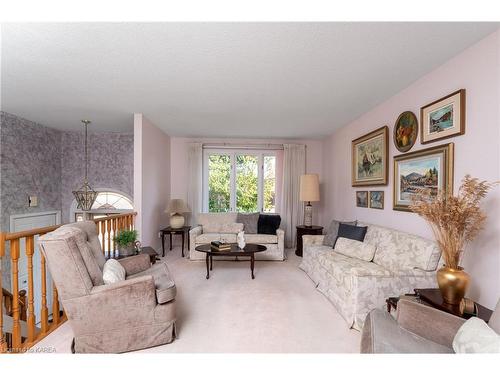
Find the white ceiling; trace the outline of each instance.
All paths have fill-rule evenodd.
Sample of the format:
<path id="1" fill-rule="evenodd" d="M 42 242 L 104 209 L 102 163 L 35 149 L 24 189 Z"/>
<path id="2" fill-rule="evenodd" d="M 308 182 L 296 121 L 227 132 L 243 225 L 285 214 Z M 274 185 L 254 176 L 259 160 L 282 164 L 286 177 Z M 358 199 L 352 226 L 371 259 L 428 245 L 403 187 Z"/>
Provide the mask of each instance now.
<path id="1" fill-rule="evenodd" d="M 141 112 L 168 134 L 180 136 L 313 138 L 331 134 L 334 129 L 346 124 L 398 92 L 423 75 L 498 28 L 499 23 L 102 23 L 28 24 L 2 24 L 2 54 L 1 69 L 2 109 L 54 128 L 79 130 L 81 117 L 93 120 L 94 130 L 132 131 L 132 113 Z"/>

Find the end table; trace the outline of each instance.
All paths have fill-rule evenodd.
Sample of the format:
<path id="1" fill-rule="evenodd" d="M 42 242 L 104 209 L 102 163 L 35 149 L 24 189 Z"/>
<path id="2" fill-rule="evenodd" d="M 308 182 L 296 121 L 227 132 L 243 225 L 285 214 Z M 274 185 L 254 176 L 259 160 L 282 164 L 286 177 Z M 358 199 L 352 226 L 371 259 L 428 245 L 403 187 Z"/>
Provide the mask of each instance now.
<path id="1" fill-rule="evenodd" d="M 172 235 L 178 234 L 182 235 L 182 245 L 181 249 L 182 253 L 182 257 L 184 257 L 184 249 L 185 237 L 187 237 L 187 241 L 188 251 L 190 246 L 189 232 L 191 228 L 191 226 L 184 226 L 180 228 L 171 228 L 170 226 L 165 228 L 160 231 L 161 235 L 162 249 L 162 255 L 164 258 L 165 254 L 165 244 L 164 246 L 165 239 L 165 235 L 169 233 L 170 239 L 170 250 L 172 250 Z"/>
<path id="2" fill-rule="evenodd" d="M 295 254 L 298 256 L 302 257 L 303 249 L 302 235 L 322 235 L 323 227 L 321 226 L 310 226 L 310 227 L 302 225 L 298 225 L 300 226 L 296 226 L 296 249 Z"/>

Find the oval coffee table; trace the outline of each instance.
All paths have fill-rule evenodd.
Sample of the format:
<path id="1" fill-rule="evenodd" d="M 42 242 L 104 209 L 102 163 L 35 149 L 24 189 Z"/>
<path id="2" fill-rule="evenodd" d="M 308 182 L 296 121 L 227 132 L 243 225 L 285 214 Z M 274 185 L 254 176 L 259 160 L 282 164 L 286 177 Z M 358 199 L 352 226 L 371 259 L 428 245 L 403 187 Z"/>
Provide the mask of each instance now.
<path id="1" fill-rule="evenodd" d="M 254 254 L 258 252 L 262 252 L 268 249 L 266 246 L 255 244 L 247 244 L 244 249 L 239 248 L 236 243 L 231 243 L 231 248 L 228 250 L 213 250 L 210 244 L 199 245 L 194 249 L 197 251 L 206 253 L 206 264 L 207 272 L 206 279 L 209 279 L 209 274 L 213 264 L 212 258 L 215 256 L 246 256 L 250 257 L 250 262 L 251 276 L 254 280 L 254 265 L 255 259 Z"/>

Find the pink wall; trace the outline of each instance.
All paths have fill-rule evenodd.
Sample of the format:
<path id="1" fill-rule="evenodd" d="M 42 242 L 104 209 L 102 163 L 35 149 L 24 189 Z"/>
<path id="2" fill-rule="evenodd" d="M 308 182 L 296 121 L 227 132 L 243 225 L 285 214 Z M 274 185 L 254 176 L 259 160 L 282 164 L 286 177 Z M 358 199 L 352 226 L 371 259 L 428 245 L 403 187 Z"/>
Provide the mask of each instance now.
<path id="1" fill-rule="evenodd" d="M 187 191 L 187 181 L 188 177 L 187 170 L 188 163 L 187 148 L 187 144 L 192 142 L 213 143 L 229 143 L 241 145 L 248 144 L 273 144 L 294 143 L 306 145 L 306 171 L 309 173 L 318 173 L 320 176 L 320 181 L 322 181 L 322 150 L 323 142 L 319 140 L 309 140 L 261 139 L 245 139 L 193 138 L 172 137 L 171 148 L 171 159 L 172 163 L 171 176 L 171 192 L 172 198 L 179 198 L 186 199 Z M 314 207 L 314 221 L 319 223 L 321 220 L 321 210 L 319 204 L 313 203 Z M 279 154 L 277 164 L 277 170 L 281 172 L 282 166 L 282 162 Z M 277 186 L 281 186 L 281 175 L 277 175 Z"/>
<path id="2" fill-rule="evenodd" d="M 170 137 L 150 122 L 141 114 L 134 114 L 134 205 L 138 213 L 136 225 L 142 244 L 146 246 L 152 246 L 158 251 L 161 247 L 157 232 L 168 225 L 168 215 L 163 213 L 170 198 L 170 154 L 171 148 Z"/>
<path id="3" fill-rule="evenodd" d="M 390 99 L 334 133 L 323 143 L 323 177 L 325 181 L 324 225 L 332 218 L 343 219 L 357 219 L 414 233 L 429 238 L 433 238 L 425 221 L 413 213 L 393 211 L 392 206 L 392 156 L 399 154 L 392 141 L 392 131 L 395 120 L 402 111 L 411 110 L 419 117 L 420 107 L 461 88 L 466 88 L 466 135 L 421 146 L 419 139 L 411 151 L 449 142 L 455 142 L 455 171 L 454 184 L 456 192 L 462 178 L 468 173 L 478 178 L 493 181 L 500 180 L 500 38 L 499 30 L 417 81 Z M 488 218 L 485 230 L 468 248 L 463 264 L 472 277 L 472 284 L 469 291 L 469 296 L 492 309 L 500 296 L 500 187 L 486 198 L 483 206 Z M 351 140 L 384 125 L 388 125 L 390 137 L 389 166 L 389 185 L 384 187 L 351 188 Z M 379 210 L 355 207 L 355 190 L 385 190 L 385 210 Z"/>

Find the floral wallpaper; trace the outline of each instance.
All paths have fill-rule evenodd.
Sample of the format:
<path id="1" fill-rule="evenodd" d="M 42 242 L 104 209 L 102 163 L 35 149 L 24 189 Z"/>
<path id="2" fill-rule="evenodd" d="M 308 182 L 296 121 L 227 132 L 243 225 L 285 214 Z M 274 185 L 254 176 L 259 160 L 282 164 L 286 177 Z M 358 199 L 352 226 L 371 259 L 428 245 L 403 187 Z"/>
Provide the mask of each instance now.
<path id="1" fill-rule="evenodd" d="M 57 210 L 61 211 L 61 219 L 63 223 L 69 222 L 70 207 L 73 200 L 72 191 L 79 188 L 82 184 L 84 172 L 83 151 L 83 132 L 61 131 L 30 121 L 6 112 L 0 112 L 0 231 L 10 231 L 10 215 Z M 133 198 L 133 133 L 94 132 L 90 124 L 89 135 L 89 182 L 93 188 L 105 188 L 122 192 Z M 2 265 L 3 287 L 10 287 L 10 263 L 5 258 Z M 38 207 L 28 207 L 28 195 L 38 196 Z"/>

